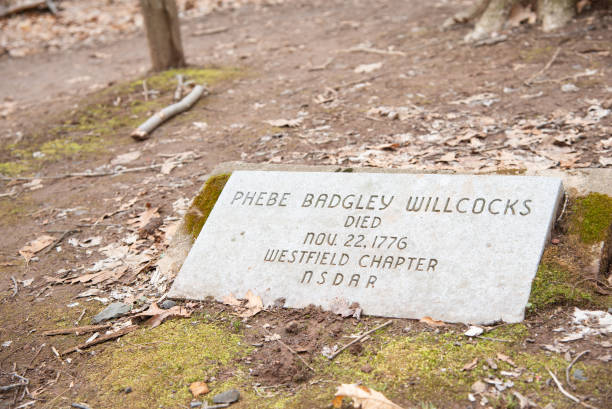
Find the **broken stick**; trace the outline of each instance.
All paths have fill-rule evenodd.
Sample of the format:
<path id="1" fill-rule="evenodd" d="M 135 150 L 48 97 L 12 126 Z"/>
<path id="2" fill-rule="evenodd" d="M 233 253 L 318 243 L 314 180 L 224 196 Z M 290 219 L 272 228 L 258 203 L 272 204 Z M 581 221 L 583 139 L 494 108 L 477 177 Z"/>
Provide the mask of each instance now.
<path id="1" fill-rule="evenodd" d="M 387 326 L 393 322 L 390 320 L 386 322 L 369 331 L 368 331 L 355 339 L 332 354 L 328 357 L 330 361 L 334 359 L 337 356 L 343 351 L 348 348 L 352 345 L 358 342 L 359 342 L 372 333 L 373 333 Z"/>
<path id="2" fill-rule="evenodd" d="M 140 141 L 148 139 L 149 134 L 160 125 L 167 120 L 172 117 L 191 108 L 199 99 L 206 89 L 203 85 L 196 85 L 192 91 L 184 98 L 179 102 L 168 106 L 155 114 L 148 119 L 130 134 L 134 139 Z"/>
<path id="3" fill-rule="evenodd" d="M 73 333 L 77 335 L 93 332 L 111 327 L 111 324 L 103 324 L 99 325 L 95 325 L 66 328 L 54 330 L 50 330 L 43 332 L 43 335 L 48 336 L 60 335 L 67 334 L 71 334 Z"/>
<path id="4" fill-rule="evenodd" d="M 585 350 L 578 354 L 571 362 L 567 367 L 566 370 L 566 381 L 572 390 L 576 390 L 576 388 L 572 383 L 570 378 L 571 370 L 574 364 L 583 356 L 591 352 L 589 351 L 591 350 Z"/>
<path id="5" fill-rule="evenodd" d="M 114 339 L 118 338 L 131 332 L 137 329 L 139 327 L 136 325 L 132 325 L 127 327 L 126 327 L 117 331 L 113 333 L 104 335 L 96 339 L 89 343 L 80 344 L 72 348 L 66 350 L 61 353 L 62 356 L 80 350 L 85 349 L 98 344 Z"/>

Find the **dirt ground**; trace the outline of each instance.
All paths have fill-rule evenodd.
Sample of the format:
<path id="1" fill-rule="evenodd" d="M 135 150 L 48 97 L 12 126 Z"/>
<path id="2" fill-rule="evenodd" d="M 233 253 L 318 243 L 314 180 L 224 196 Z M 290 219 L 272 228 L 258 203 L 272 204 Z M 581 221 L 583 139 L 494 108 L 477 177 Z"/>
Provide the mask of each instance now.
<path id="1" fill-rule="evenodd" d="M 54 354 L 87 339 L 82 336 L 44 337 L 42 331 L 86 323 L 104 307 L 104 301 L 74 297 L 93 286 L 69 281 L 84 274 L 119 244 L 135 259 L 125 275 L 97 286 L 101 297 L 147 304 L 162 295 L 169 284 L 155 281 L 153 264 L 166 247 L 171 230 L 216 164 L 227 161 L 391 167 L 469 172 L 503 171 L 520 173 L 526 169 L 612 167 L 612 49 L 612 13 L 603 6 L 583 13 L 562 31 L 546 33 L 525 24 L 507 31 L 505 41 L 477 46 L 463 43 L 467 25 L 441 32 L 442 22 L 469 2 L 433 1 L 292 1 L 220 11 L 185 20 L 181 31 L 190 68 L 180 73 L 209 82 L 209 93 L 187 113 L 164 124 L 145 142 L 134 142 L 129 135 L 135 125 L 172 99 L 174 76 L 148 74 L 149 61 L 144 34 L 139 31 L 94 44 L 76 44 L 60 52 L 40 52 L 20 58 L 0 55 L 0 171 L 3 175 L 0 191 L 0 317 L 0 386 L 14 382 L 13 372 L 29 379 L 29 385 L 0 394 L 0 407 L 64 408 L 77 401 L 87 401 L 91 407 L 189 407 L 185 381 L 206 376 L 216 393 L 229 386 L 247 390 L 238 407 L 329 407 L 337 384 L 365 381 L 405 407 L 525 407 L 507 391 L 485 400 L 468 400 L 469 386 L 484 374 L 464 370 L 468 391 L 450 384 L 438 384 L 414 368 L 408 370 L 383 363 L 411 350 L 404 342 L 440 348 L 472 348 L 467 356 L 457 354 L 458 371 L 473 358 L 504 353 L 505 342 L 488 341 L 481 352 L 477 340 L 461 338 L 465 325 L 435 327 L 413 320 L 395 320 L 383 333 L 343 353 L 334 371 L 321 355 L 322 347 L 346 343 L 351 335 L 384 322 L 379 318 L 346 319 L 317 309 L 265 311 L 245 321 L 236 319 L 230 307 L 211 302 L 196 305 L 192 318 L 172 320 L 151 331 L 158 339 L 141 332 L 67 357 Z M 538 406 L 575 407 L 547 378 L 545 365 L 561 373 L 579 351 L 590 350 L 576 366 L 586 372 L 588 381 L 579 381 L 577 393 L 598 409 L 612 406 L 611 373 L 609 336 L 584 339 L 559 349 L 557 328 L 569 326 L 574 304 L 562 302 L 529 312 L 524 325 L 492 328 L 488 336 L 511 339 L 520 366 L 528 366 L 532 355 L 537 387 L 522 389 Z M 198 362 L 211 368 L 177 384 L 136 387 L 133 373 L 148 373 L 137 360 L 149 354 L 160 360 L 163 341 L 173 342 L 170 333 L 192 331 L 178 323 L 189 321 L 215 333 L 224 352 L 238 348 L 231 357 Z M 46 233 L 58 241 L 26 262 L 18 250 Z M 265 337 L 264 325 L 298 351 L 297 355 Z M 579 305 L 604 310 L 612 306 L 608 297 L 601 303 Z M 117 387 L 127 377 L 134 392 L 127 394 Z M 123 364 L 133 372 L 120 378 L 114 366 Z M 556 345 L 557 351 L 546 351 L 552 362 L 543 361 L 544 345 Z M 143 77 L 157 94 L 143 95 Z M 136 349 L 134 357 L 120 355 L 129 345 Z M 74 176 L 83 173 L 109 173 L 105 176 Z M 314 373 L 302 363 L 298 355 L 314 366 Z M 267 122 L 284 119 L 288 126 Z M 563 243 L 566 231 L 555 232 Z M 142 169 L 123 174 L 125 167 Z"/>

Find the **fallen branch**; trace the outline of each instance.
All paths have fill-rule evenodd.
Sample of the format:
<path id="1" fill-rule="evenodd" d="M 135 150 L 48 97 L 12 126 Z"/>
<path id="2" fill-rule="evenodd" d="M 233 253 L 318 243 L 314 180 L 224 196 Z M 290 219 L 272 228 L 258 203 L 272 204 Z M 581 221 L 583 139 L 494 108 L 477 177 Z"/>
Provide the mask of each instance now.
<path id="1" fill-rule="evenodd" d="M 368 331 L 349 343 L 339 349 L 328 357 L 330 361 L 334 359 L 337 356 L 343 351 L 348 348 L 352 345 L 358 342 L 359 342 L 372 333 L 373 333 L 387 326 L 392 323 L 392 320 L 388 321 L 369 331 Z"/>
<path id="2" fill-rule="evenodd" d="M 551 58 L 547 63 L 541 70 L 537 72 L 527 80 L 523 83 L 527 86 L 530 86 L 536 78 L 550 68 L 550 67 L 556 59 L 559 53 L 560 53 L 561 47 L 558 47 Z"/>
<path id="3" fill-rule="evenodd" d="M 583 401 L 572 395 L 564 389 L 562 385 L 553 373 L 547 368 L 546 368 L 548 372 L 551 376 L 553 380 L 562 394 L 564 395 L 575 402 L 580 404 L 587 408 L 592 409 L 597 409 L 597 408 L 591 405 L 586 403 Z"/>
<path id="4" fill-rule="evenodd" d="M 100 325 L 81 326 L 79 327 L 65 328 L 54 330 L 50 330 L 43 332 L 43 335 L 48 336 L 60 335 L 67 334 L 71 334 L 73 333 L 77 335 L 93 332 L 111 327 L 111 324 L 102 324 Z"/>
<path id="5" fill-rule="evenodd" d="M 407 56 L 405 52 L 391 50 L 387 50 L 368 47 L 362 46 L 356 46 L 348 49 L 342 50 L 337 51 L 343 53 L 353 53 L 360 52 L 378 54 L 383 55 Z"/>
<path id="6" fill-rule="evenodd" d="M 76 346 L 72 348 L 66 350 L 61 353 L 62 356 L 76 351 L 85 349 L 98 344 L 103 343 L 107 341 L 115 339 L 127 334 L 139 328 L 137 325 L 133 325 L 126 327 L 117 331 L 113 333 L 104 335 L 96 339 L 89 343 L 83 343 Z"/>
<path id="7" fill-rule="evenodd" d="M 54 248 L 57 246 L 70 234 L 79 232 L 81 231 L 77 229 L 73 229 L 71 230 L 67 230 L 63 232 L 61 236 L 57 239 L 49 246 L 41 253 L 45 254 L 49 252 Z"/>
<path id="8" fill-rule="evenodd" d="M 183 90 L 183 75 L 179 74 L 175 77 L 177 77 L 177 87 L 174 94 L 174 101 L 178 101 L 182 98 Z"/>
<path id="9" fill-rule="evenodd" d="M 30 0 L 18 3 L 12 6 L 6 6 L 0 7 L 0 18 L 14 14 L 24 11 L 30 10 L 45 5 L 49 11 L 50 11 L 54 14 L 57 14 L 57 8 L 52 0 Z"/>
<path id="10" fill-rule="evenodd" d="M 503 339 L 488 337 L 481 336 L 477 336 L 475 337 L 481 339 L 486 340 L 500 342 L 502 342 L 509 343 L 513 341 Z"/>
<path id="11" fill-rule="evenodd" d="M 0 180 L 12 181 L 15 180 L 23 180 L 27 181 L 37 179 L 54 179 L 54 180 L 67 178 L 74 177 L 92 177 L 113 176 L 117 176 L 125 173 L 129 173 L 150 170 L 162 167 L 162 164 L 152 164 L 154 165 L 138 167 L 122 169 L 116 171 L 102 172 L 95 173 L 89 172 L 71 173 L 59 175 L 51 176 L 25 177 L 8 177 L 0 174 Z"/>
<path id="12" fill-rule="evenodd" d="M 576 388 L 571 382 L 570 377 L 571 369 L 576 362 L 583 356 L 586 354 L 590 353 L 590 350 L 585 350 L 577 355 L 571 362 L 566 369 L 566 381 L 569 386 L 572 390 L 576 390 Z"/>
<path id="13" fill-rule="evenodd" d="M 477 42 L 473 43 L 473 47 L 489 46 L 497 44 L 506 41 L 509 37 L 505 35 L 500 35 L 494 37 L 486 38 Z"/>
<path id="14" fill-rule="evenodd" d="M 14 377 L 19 378 L 20 382 L 3 386 L 0 386 L 0 392 L 4 392 L 7 391 L 24 386 L 28 385 L 30 380 L 15 373 L 10 374 Z"/>
<path id="15" fill-rule="evenodd" d="M 193 36 L 200 36 L 211 35 L 229 31 L 229 27 L 220 27 L 216 28 L 206 30 L 198 31 L 197 31 L 191 34 Z"/>
<path id="16" fill-rule="evenodd" d="M 309 365 L 298 353 L 280 339 L 276 339 L 276 341 L 286 348 L 299 359 L 300 359 L 305 366 L 312 371 L 315 372 L 314 368 Z M 268 332 L 268 335 L 271 335 L 269 331 L 266 328 L 262 327 L 267 334 Z"/>
<path id="17" fill-rule="evenodd" d="M 134 139 L 139 141 L 147 139 L 149 134 L 160 125 L 167 120 L 172 117 L 191 108 L 198 100 L 205 91 L 205 87 L 202 85 L 196 85 L 192 91 L 184 98 L 179 102 L 166 107 L 149 118 L 134 131 L 130 134 Z"/>

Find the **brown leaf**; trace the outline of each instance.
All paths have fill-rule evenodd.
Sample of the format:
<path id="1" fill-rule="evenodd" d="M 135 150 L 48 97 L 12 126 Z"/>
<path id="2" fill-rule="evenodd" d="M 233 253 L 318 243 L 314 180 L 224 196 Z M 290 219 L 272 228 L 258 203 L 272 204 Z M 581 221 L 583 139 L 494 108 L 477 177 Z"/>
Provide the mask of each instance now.
<path id="1" fill-rule="evenodd" d="M 182 306 L 178 306 L 178 305 L 166 310 L 160 308 L 156 303 L 152 303 L 148 309 L 140 313 L 134 315 L 134 317 L 151 317 L 144 323 L 150 326 L 150 328 L 154 328 L 162 323 L 166 319 L 170 317 L 184 317 L 186 318 L 191 316 L 191 311 Z"/>
<path id="2" fill-rule="evenodd" d="M 260 312 L 263 308 L 263 302 L 261 298 L 253 293 L 251 290 L 248 290 L 245 296 L 246 303 L 238 299 L 231 293 L 223 298 L 222 301 L 224 304 L 232 306 L 236 312 L 240 317 L 245 318 L 251 317 L 255 315 Z"/>
<path id="3" fill-rule="evenodd" d="M 428 316 L 426 316 L 422 318 L 419 321 L 433 327 L 436 327 L 443 326 L 446 324 L 442 321 L 436 320 Z"/>
<path id="4" fill-rule="evenodd" d="M 127 266 L 118 266 L 120 267 L 110 270 L 106 270 L 95 273 L 83 275 L 72 279 L 71 284 L 91 282 L 92 285 L 98 284 L 106 281 L 111 280 L 109 283 L 115 282 L 123 276 L 127 270 Z"/>
<path id="5" fill-rule="evenodd" d="M 47 235 L 43 235 L 30 242 L 19 250 L 19 254 L 25 258 L 27 264 L 34 255 L 48 246 L 54 242 L 55 238 L 51 236 Z"/>
<path id="6" fill-rule="evenodd" d="M 243 313 L 239 314 L 240 317 L 244 318 L 253 316 L 260 312 L 263 308 L 263 302 L 261 298 L 253 293 L 251 290 L 248 290 L 245 296 L 247 300 L 246 309 Z"/>
<path id="7" fill-rule="evenodd" d="M 338 388 L 333 401 L 332 402 L 335 408 L 339 408 L 342 402 L 342 398 L 347 397 L 352 398 L 354 407 L 364 409 L 402 409 L 400 406 L 395 404 L 389 400 L 381 393 L 362 385 L 352 384 L 341 384 Z"/>
<path id="8" fill-rule="evenodd" d="M 516 365 L 510 357 L 501 353 L 498 353 L 496 358 L 504 362 L 505 362 L 514 367 L 516 367 Z"/>
<path id="9" fill-rule="evenodd" d="M 209 388 L 208 386 L 205 382 L 199 381 L 197 381 L 192 383 L 189 387 L 189 389 L 193 395 L 194 398 L 197 398 L 198 396 L 207 394 L 209 392 Z"/>
<path id="10" fill-rule="evenodd" d="M 474 358 L 474 360 L 467 364 L 462 368 L 462 371 L 469 371 L 475 368 L 476 367 L 478 362 L 478 358 Z"/>
<path id="11" fill-rule="evenodd" d="M 138 217 L 132 219 L 127 223 L 134 224 L 137 229 L 140 229 L 146 226 L 153 218 L 160 217 L 160 215 L 158 212 L 159 207 L 151 207 L 148 203 L 146 209 L 141 213 L 140 213 Z"/>

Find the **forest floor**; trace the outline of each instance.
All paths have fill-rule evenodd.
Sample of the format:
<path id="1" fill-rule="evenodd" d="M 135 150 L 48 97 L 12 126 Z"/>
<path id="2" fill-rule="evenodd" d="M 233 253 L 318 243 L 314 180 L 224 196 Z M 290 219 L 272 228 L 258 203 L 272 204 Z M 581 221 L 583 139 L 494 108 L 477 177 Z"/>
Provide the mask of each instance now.
<path id="1" fill-rule="evenodd" d="M 192 317 L 169 320 L 154 329 L 141 328 L 117 340 L 60 357 L 57 353 L 85 341 L 90 335 L 44 336 L 46 330 L 84 325 L 110 302 L 120 300 L 142 308 L 162 296 L 170 284 L 155 275 L 155 261 L 164 251 L 174 228 L 214 167 L 224 161 L 515 173 L 539 169 L 603 168 L 612 166 L 612 15 L 609 10 L 589 10 L 559 32 L 543 33 L 535 26 L 520 25 L 501 33 L 508 37 L 494 44 L 473 45 L 462 42 L 469 26 L 440 31 L 443 21 L 470 2 L 381 0 L 292 1 L 244 6 L 192 15 L 182 23 L 183 42 L 190 68 L 151 75 L 145 36 L 139 29 L 119 31 L 115 35 L 63 47 L 31 46 L 24 52 L 24 43 L 0 56 L 0 242 L 0 387 L 27 378 L 29 385 L 0 392 L 0 408 L 64 408 L 75 402 L 86 402 L 92 408 L 189 408 L 191 382 L 206 380 L 213 394 L 236 387 L 243 396 L 233 407 L 330 407 L 338 384 L 361 382 L 405 407 L 439 408 L 492 407 L 577 407 L 550 381 L 550 369 L 583 404 L 599 408 L 612 407 L 611 341 L 601 328 L 573 341 L 560 342 L 575 330 L 574 308 L 605 311 L 612 307 L 609 282 L 590 285 L 582 274 L 590 239 L 577 240 L 582 209 L 596 199 L 609 225 L 610 198 L 598 197 L 570 203 L 566 218 L 556 229 L 539 271 L 525 322 L 488 328 L 482 339 L 463 336 L 467 325 L 398 320 L 330 362 L 321 352 L 385 321 L 376 317 L 346 318 L 314 308 L 298 310 L 272 308 L 245 320 L 237 317 L 232 307 L 212 302 L 189 305 Z M 179 73 L 196 82 L 206 82 L 209 92 L 192 109 L 164 124 L 145 142 L 134 142 L 129 133 L 147 116 L 171 102 Z M 577 389 L 568 386 L 564 369 L 585 350 L 569 376 Z M 292 354 L 265 331 L 276 334 L 299 354 Z M 22 23 L 38 14 L 14 16 Z"/>

